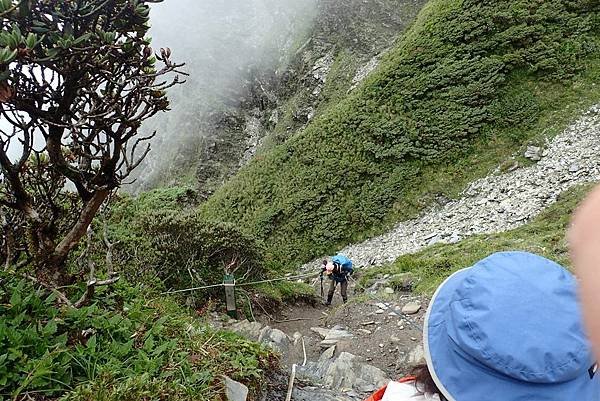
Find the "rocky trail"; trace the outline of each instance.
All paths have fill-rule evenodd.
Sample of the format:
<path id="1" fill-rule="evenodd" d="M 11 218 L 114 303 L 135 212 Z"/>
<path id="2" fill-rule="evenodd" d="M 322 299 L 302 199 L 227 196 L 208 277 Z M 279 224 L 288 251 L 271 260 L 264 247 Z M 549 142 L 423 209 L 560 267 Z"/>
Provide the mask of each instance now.
<path id="1" fill-rule="evenodd" d="M 544 147 L 529 146 L 524 156 L 536 163 L 528 167 L 519 168 L 517 163 L 505 173 L 498 171 L 472 183 L 463 193 L 461 198 L 426 212 L 419 218 L 399 223 L 387 233 L 360 243 L 348 246 L 339 251 L 349 257 L 360 267 L 377 266 L 392 262 L 401 255 L 415 252 L 425 247 L 439 242 L 454 243 L 470 235 L 501 232 L 516 228 L 526 223 L 556 201 L 560 193 L 576 185 L 600 180 L 600 105 L 596 105 Z M 305 269 L 312 269 L 320 263 L 321 258 L 304 266 Z"/>
<path id="2" fill-rule="evenodd" d="M 258 341 L 282 354 L 282 366 L 290 373 L 293 364 L 297 365 L 296 380 L 292 400 L 299 401 L 354 401 L 363 400 L 375 390 L 393 378 L 400 377 L 423 358 L 421 339 L 422 322 L 428 299 L 408 292 L 396 293 L 384 284 L 392 277 L 385 276 L 366 294 L 353 294 L 354 283 L 349 286 L 351 301 L 344 305 L 337 293 L 332 306 L 289 305 L 278 311 L 275 316 L 265 314 L 257 316 L 258 321 L 225 322 L 223 327 L 241 334 L 250 339 Z M 277 377 L 263 401 L 284 400 L 287 387 L 287 377 Z"/>

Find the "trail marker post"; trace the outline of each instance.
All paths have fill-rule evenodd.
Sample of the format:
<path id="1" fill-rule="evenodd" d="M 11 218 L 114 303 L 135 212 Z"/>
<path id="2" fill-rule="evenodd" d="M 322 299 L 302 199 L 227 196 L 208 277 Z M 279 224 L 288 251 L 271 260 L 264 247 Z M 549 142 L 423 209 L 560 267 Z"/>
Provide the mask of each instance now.
<path id="1" fill-rule="evenodd" d="M 237 311 L 235 291 L 235 279 L 233 274 L 226 274 L 223 280 L 223 284 L 225 291 L 226 303 L 227 313 L 231 318 L 238 319 L 238 315 Z"/>

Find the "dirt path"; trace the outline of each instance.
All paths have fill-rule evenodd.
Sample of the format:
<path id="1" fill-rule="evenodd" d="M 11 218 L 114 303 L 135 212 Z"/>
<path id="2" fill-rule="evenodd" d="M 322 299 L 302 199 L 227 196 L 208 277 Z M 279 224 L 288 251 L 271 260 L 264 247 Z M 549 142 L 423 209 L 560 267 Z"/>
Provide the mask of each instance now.
<path id="1" fill-rule="evenodd" d="M 381 369 L 394 378 L 409 371 L 409 354 L 421 343 L 423 318 L 428 299 L 410 293 L 380 294 L 376 296 L 354 293 L 353 283 L 349 287 L 349 303 L 343 304 L 338 292 L 334 298 L 332 306 L 287 305 L 271 319 L 263 314 L 258 320 L 293 337 L 295 333 L 300 333 L 304 338 L 308 360 L 317 360 L 325 349 L 320 344 L 324 337 L 312 328 L 332 329 L 337 326 L 343 328 L 353 335 L 352 339 L 337 342 L 335 353 L 348 352 L 359 357 L 366 362 Z M 413 315 L 402 315 L 399 310 L 408 303 L 417 301 L 422 304 L 421 310 Z M 320 291 L 317 283 L 315 290 Z"/>

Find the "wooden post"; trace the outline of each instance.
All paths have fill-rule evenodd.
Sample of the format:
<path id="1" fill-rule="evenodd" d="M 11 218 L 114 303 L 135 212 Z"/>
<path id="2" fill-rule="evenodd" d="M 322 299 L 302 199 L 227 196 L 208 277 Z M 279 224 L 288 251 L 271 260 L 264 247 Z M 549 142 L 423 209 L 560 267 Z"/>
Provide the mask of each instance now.
<path id="1" fill-rule="evenodd" d="M 226 274 L 223 281 L 225 290 L 227 314 L 234 319 L 238 319 L 235 292 L 235 280 L 233 274 Z"/>

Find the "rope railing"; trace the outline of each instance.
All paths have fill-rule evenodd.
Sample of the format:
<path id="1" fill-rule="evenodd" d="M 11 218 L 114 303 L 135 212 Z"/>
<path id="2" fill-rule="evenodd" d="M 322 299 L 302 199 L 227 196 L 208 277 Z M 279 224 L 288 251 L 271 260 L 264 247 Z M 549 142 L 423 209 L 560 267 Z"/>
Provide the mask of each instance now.
<path id="1" fill-rule="evenodd" d="M 168 295 L 180 293 L 189 292 L 221 287 L 225 288 L 246 287 L 250 286 L 275 282 L 294 280 L 317 277 L 321 274 L 321 271 L 317 272 L 307 273 L 301 275 L 289 276 L 250 282 L 236 283 L 235 281 L 225 282 L 217 284 L 202 286 L 164 292 L 161 295 Z M 416 329 L 420 330 L 419 325 L 414 322 L 404 313 L 396 311 L 390 308 L 391 313 L 401 318 L 411 326 Z M 229 301 L 228 304 L 228 313 L 233 311 L 229 311 L 229 305 L 235 305 L 235 298 L 233 291 L 229 292 L 226 288 L 226 295 Z M 357 282 L 350 275 L 348 279 L 355 283 Z M 382 302 L 381 300 L 374 296 L 372 297 L 376 300 Z M 229 299 L 232 296 L 234 299 Z"/>
<path id="2" fill-rule="evenodd" d="M 308 278 L 319 275 L 321 273 L 308 273 L 306 274 L 293 276 L 289 276 L 271 279 L 256 281 L 252 282 L 236 283 L 234 281 L 233 285 L 237 287 L 243 287 L 273 282 L 293 280 L 305 278 Z M 208 285 L 204 286 L 188 288 L 184 289 L 167 291 L 160 294 L 162 295 L 167 295 L 186 292 L 190 292 L 200 290 L 222 287 L 233 284 L 225 283 L 220 283 L 218 284 Z"/>

